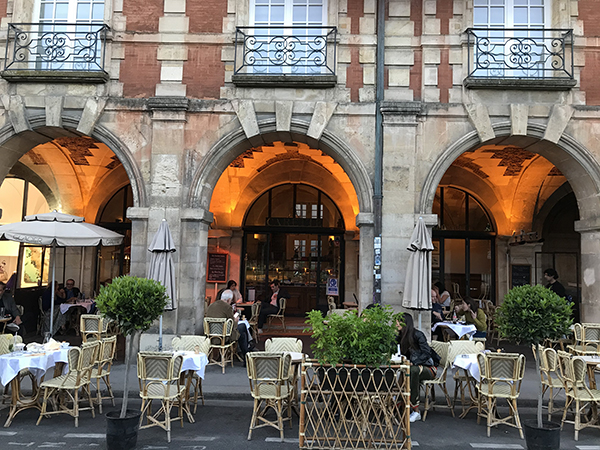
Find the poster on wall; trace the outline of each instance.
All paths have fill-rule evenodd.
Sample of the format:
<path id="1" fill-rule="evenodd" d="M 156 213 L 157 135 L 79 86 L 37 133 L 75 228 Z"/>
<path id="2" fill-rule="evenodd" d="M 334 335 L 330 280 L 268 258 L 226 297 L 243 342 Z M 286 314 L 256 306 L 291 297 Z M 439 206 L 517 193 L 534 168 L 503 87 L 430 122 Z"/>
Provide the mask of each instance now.
<path id="1" fill-rule="evenodd" d="M 339 294 L 338 279 L 336 278 L 330 278 L 327 280 L 327 284 L 326 295 L 331 296 L 338 296 Z"/>
<path id="2" fill-rule="evenodd" d="M 524 265 L 512 264 L 511 267 L 511 283 L 512 287 L 527 285 L 531 285 L 531 265 Z"/>
<path id="3" fill-rule="evenodd" d="M 228 253 L 209 253 L 208 256 L 207 273 L 206 282 L 222 283 L 226 283 L 228 280 L 227 276 L 228 276 L 227 268 L 228 264 Z"/>

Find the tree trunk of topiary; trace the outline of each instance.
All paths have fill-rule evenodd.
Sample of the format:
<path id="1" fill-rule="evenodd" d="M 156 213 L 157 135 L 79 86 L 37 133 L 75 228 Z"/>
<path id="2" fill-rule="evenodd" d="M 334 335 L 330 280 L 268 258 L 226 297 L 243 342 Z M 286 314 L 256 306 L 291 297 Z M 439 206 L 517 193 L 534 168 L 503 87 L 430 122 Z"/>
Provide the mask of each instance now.
<path id="1" fill-rule="evenodd" d="M 137 333 L 133 333 L 135 334 L 126 336 L 127 344 L 127 348 L 125 358 L 125 377 L 123 398 L 121 411 L 120 418 L 125 418 L 127 409 L 129 388 L 128 383 L 131 357 L 133 351 L 133 347 L 134 335 Z"/>
<path id="2" fill-rule="evenodd" d="M 535 360 L 536 364 L 536 372 L 539 376 L 538 377 L 538 393 L 537 416 L 537 424 L 538 428 L 542 428 L 543 424 L 542 419 L 542 413 L 543 391 L 543 387 L 541 379 L 540 365 L 541 357 L 541 351 L 539 343 L 535 347 L 536 356 Z"/>

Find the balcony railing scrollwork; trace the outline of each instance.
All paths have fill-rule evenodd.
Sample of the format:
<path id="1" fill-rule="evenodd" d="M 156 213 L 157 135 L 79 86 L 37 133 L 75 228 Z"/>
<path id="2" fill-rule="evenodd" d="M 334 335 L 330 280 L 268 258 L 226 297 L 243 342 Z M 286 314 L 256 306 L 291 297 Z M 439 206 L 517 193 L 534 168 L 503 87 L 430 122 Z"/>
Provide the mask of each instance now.
<path id="1" fill-rule="evenodd" d="M 335 84 L 336 74 L 336 50 L 337 28 L 322 26 L 296 26 L 288 27 L 255 26 L 236 28 L 234 66 L 234 83 L 252 84 L 260 80 L 277 80 L 278 84 L 288 81 L 295 83 L 304 81 L 309 83 L 318 84 L 322 82 Z"/>
<path id="2" fill-rule="evenodd" d="M 2 76 L 8 79 L 15 78 L 56 79 L 61 77 L 76 78 L 81 82 L 107 81 L 108 75 L 104 69 L 105 62 L 106 40 L 109 27 L 104 24 L 80 23 L 73 24 L 59 23 L 12 23 L 8 25 L 7 41 L 5 55 L 5 64 Z"/>
<path id="3" fill-rule="evenodd" d="M 464 83 L 474 85 L 469 87 L 477 87 L 478 82 L 498 80 L 504 85 L 524 83 L 531 87 L 538 83 L 567 87 L 574 85 L 573 30 L 567 29 L 505 28 L 471 28 L 467 30 L 469 76 Z"/>

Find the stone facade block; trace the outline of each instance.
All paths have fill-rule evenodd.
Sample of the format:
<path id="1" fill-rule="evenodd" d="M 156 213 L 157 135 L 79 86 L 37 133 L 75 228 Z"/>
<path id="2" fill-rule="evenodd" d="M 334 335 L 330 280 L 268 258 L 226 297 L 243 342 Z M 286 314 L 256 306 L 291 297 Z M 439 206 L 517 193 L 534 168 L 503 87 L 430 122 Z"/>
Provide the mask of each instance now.
<path id="1" fill-rule="evenodd" d="M 189 30 L 189 17 L 181 16 L 164 16 L 159 18 L 159 33 L 187 33 Z"/>
<path id="2" fill-rule="evenodd" d="M 424 85 L 429 86 L 437 86 L 438 82 L 438 71 L 437 66 L 425 66 L 423 72 L 423 81 Z"/>
<path id="3" fill-rule="evenodd" d="M 423 63 L 426 64 L 440 64 L 441 52 L 439 48 L 424 48 L 423 51 Z"/>
<path id="4" fill-rule="evenodd" d="M 386 22 L 385 36 L 414 36 L 414 22 L 407 20 L 390 20 Z"/>
<path id="5" fill-rule="evenodd" d="M 527 135 L 527 125 L 528 119 L 529 109 L 528 105 L 524 104 L 510 104 L 511 112 L 511 131 L 513 135 Z"/>
<path id="6" fill-rule="evenodd" d="M 351 52 L 350 47 L 340 45 L 338 48 L 338 62 L 344 64 L 350 64 L 351 62 Z"/>
<path id="7" fill-rule="evenodd" d="M 389 86 L 399 86 L 408 87 L 410 83 L 410 68 L 389 68 Z"/>
<path id="8" fill-rule="evenodd" d="M 414 52 L 411 50 L 404 50 L 394 49 L 392 50 L 388 50 L 385 55 L 385 64 L 393 66 L 398 65 L 404 66 L 405 65 L 412 66 L 414 63 Z"/>
<path id="9" fill-rule="evenodd" d="M 438 88 L 428 87 L 424 87 L 422 93 L 423 91 L 423 100 L 427 102 L 439 102 L 440 100 L 440 91 Z"/>
<path id="10" fill-rule="evenodd" d="M 376 0 L 364 0 L 364 13 L 369 14 L 375 14 L 376 12 Z"/>
<path id="11" fill-rule="evenodd" d="M 187 47 L 178 45 L 160 45 L 157 50 L 157 60 L 164 61 L 186 61 L 188 58 L 188 51 Z"/>
<path id="12" fill-rule="evenodd" d="M 52 127 L 62 127 L 62 113 L 63 109 L 64 97 L 53 97 L 49 96 L 45 98 L 46 125 Z"/>
<path id="13" fill-rule="evenodd" d="M 462 49 L 458 48 L 451 48 L 449 51 L 449 64 L 453 65 L 462 64 L 463 62 L 463 54 Z"/>
<path id="14" fill-rule="evenodd" d="M 360 34 L 371 34 L 369 35 L 375 34 L 375 18 L 373 17 L 360 17 L 359 20 L 359 29 Z"/>
<path id="15" fill-rule="evenodd" d="M 164 0 L 164 12 L 167 13 L 181 14 L 185 14 L 186 10 L 186 0 Z"/>
<path id="16" fill-rule="evenodd" d="M 487 108 L 483 103 L 479 103 L 477 104 L 465 104 L 465 108 L 473 125 L 476 129 L 482 142 L 495 138 L 495 133 L 493 129 Z"/>
<path id="17" fill-rule="evenodd" d="M 187 94 L 187 89 L 186 85 L 178 83 L 158 83 L 155 88 L 155 95 L 158 97 L 185 97 Z"/>
<path id="18" fill-rule="evenodd" d="M 374 85 L 376 76 L 375 71 L 375 66 L 373 65 L 365 65 L 363 68 L 363 84 L 366 85 Z"/>
<path id="19" fill-rule="evenodd" d="M 307 135 L 308 136 L 318 140 L 321 136 L 335 110 L 337 106 L 337 103 L 323 102 L 317 102 L 313 113 Z"/>
<path id="20" fill-rule="evenodd" d="M 423 10 L 424 14 L 429 15 L 434 15 L 436 14 L 437 6 L 437 0 L 424 0 L 423 5 Z"/>
<path id="21" fill-rule="evenodd" d="M 106 105 L 107 99 L 105 98 L 92 97 L 92 98 L 87 99 L 79 123 L 76 130 L 87 135 L 91 135 L 95 126 L 103 111 Z"/>
<path id="22" fill-rule="evenodd" d="M 428 18 L 427 16 L 424 20 L 423 29 L 423 33 L 426 34 L 439 35 L 441 32 L 441 24 L 440 19 Z"/>
<path id="23" fill-rule="evenodd" d="M 548 123 L 544 137 L 545 140 L 556 143 L 559 141 L 571 118 L 573 114 L 573 108 L 569 105 L 554 105 Z"/>
<path id="24" fill-rule="evenodd" d="M 161 82 L 181 82 L 183 77 L 183 64 L 169 63 L 162 63 L 160 77 Z"/>
<path id="25" fill-rule="evenodd" d="M 410 0 L 391 0 L 389 4 L 389 17 L 410 17 Z"/>
<path id="26" fill-rule="evenodd" d="M 359 50 L 359 61 L 361 64 L 370 63 L 375 63 L 376 53 L 376 49 L 372 47 L 361 47 Z"/>

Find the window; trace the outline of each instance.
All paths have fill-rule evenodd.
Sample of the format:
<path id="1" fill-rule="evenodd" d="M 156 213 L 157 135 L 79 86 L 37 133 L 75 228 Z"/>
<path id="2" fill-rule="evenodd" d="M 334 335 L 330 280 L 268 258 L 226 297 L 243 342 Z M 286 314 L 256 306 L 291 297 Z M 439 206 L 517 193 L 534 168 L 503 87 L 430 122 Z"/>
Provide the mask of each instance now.
<path id="1" fill-rule="evenodd" d="M 541 28 L 550 23 L 550 0 L 474 0 L 474 27 L 497 28 L 516 28 L 520 27 L 537 28 Z"/>

